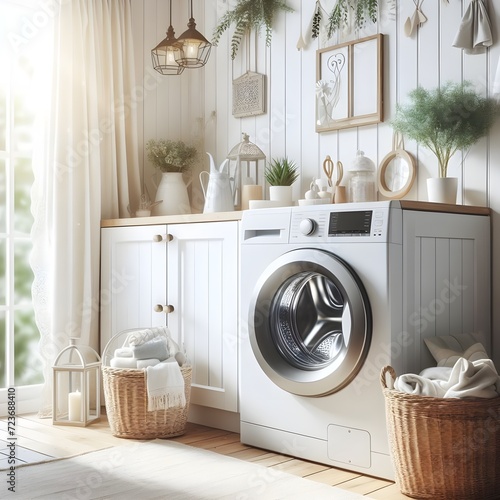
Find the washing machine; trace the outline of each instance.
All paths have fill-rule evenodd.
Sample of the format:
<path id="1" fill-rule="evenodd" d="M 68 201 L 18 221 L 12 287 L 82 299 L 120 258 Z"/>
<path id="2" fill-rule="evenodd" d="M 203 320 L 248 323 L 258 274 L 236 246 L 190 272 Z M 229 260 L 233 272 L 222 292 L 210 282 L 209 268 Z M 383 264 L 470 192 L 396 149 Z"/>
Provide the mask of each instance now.
<path id="1" fill-rule="evenodd" d="M 394 479 L 386 431 L 384 400 L 380 380 L 381 367 L 391 365 L 398 374 L 418 371 L 436 364 L 424 344 L 425 337 L 473 332 L 481 338 L 487 350 L 491 349 L 490 300 L 490 231 L 489 210 L 446 206 L 427 203 L 388 201 L 382 202 L 263 209 L 244 211 L 241 222 L 240 291 L 241 330 L 240 335 L 240 391 L 241 441 L 246 444 L 386 479 Z"/>

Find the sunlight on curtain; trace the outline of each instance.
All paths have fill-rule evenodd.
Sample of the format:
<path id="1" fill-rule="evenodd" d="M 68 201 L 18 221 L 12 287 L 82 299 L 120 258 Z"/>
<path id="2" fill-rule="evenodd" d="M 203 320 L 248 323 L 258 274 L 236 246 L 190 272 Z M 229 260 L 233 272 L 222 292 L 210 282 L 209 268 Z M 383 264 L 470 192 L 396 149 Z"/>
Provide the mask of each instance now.
<path id="1" fill-rule="evenodd" d="M 98 318 L 100 235 L 100 218 L 128 217 L 127 205 L 137 206 L 140 194 L 136 119 L 132 99 L 134 80 L 130 0 L 73 0 L 61 3 L 55 19 L 55 44 L 51 99 L 43 144 L 35 161 L 35 180 L 32 198 L 32 209 L 34 216 L 32 265 L 35 275 L 33 294 L 37 323 L 41 333 L 40 349 L 45 363 L 45 383 L 41 416 L 51 415 L 52 364 L 57 353 L 68 344 L 70 337 L 80 337 L 80 342 L 98 350 Z"/>

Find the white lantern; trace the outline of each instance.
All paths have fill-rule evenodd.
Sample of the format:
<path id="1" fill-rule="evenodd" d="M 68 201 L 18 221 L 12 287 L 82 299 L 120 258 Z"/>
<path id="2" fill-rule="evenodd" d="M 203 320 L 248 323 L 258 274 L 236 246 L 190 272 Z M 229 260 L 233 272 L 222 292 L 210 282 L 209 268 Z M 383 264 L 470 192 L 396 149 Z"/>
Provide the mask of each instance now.
<path id="1" fill-rule="evenodd" d="M 100 419 L 100 373 L 101 362 L 100 357 L 91 347 L 83 345 L 76 345 L 76 339 L 71 338 L 69 346 L 63 349 L 58 355 L 53 366 L 53 401 L 52 416 L 53 424 L 60 425 L 85 426 Z"/>
<path id="2" fill-rule="evenodd" d="M 248 183 L 248 179 L 252 179 L 252 182 L 256 185 L 264 186 L 263 174 L 261 182 L 259 179 L 259 161 L 264 159 L 264 165 L 262 169 L 262 175 L 264 169 L 266 156 L 258 146 L 249 141 L 249 135 L 243 132 L 242 136 L 243 140 L 238 144 L 232 148 L 227 157 L 230 161 L 237 161 L 234 167 L 230 164 L 229 170 L 234 176 L 234 193 L 235 207 L 240 209 L 241 203 L 241 192 L 243 184 Z"/>

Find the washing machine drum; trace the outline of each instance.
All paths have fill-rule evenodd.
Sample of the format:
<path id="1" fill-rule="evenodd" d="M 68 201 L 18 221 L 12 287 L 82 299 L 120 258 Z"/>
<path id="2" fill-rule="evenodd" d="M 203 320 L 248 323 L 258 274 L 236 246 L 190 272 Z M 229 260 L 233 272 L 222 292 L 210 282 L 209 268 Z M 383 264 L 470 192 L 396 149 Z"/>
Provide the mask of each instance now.
<path id="1" fill-rule="evenodd" d="M 360 280 L 348 264 L 333 254 L 318 249 L 300 249 L 288 252 L 273 262 L 259 279 L 250 304 L 249 323 L 250 342 L 257 361 L 270 379 L 284 390 L 298 395 L 319 397 L 338 391 L 351 382 L 358 373 L 366 358 L 370 344 L 372 325 L 370 308 L 366 293 Z"/>

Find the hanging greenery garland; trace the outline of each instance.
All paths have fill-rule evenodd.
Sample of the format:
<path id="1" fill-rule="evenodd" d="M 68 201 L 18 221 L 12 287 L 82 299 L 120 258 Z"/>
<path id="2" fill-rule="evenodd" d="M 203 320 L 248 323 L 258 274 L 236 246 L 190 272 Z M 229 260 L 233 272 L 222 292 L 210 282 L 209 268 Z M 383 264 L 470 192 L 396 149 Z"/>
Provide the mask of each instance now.
<path id="1" fill-rule="evenodd" d="M 312 22 L 312 38 L 314 39 L 318 38 L 318 37 L 320 33 L 320 27 L 322 19 L 322 9 L 321 5 L 319 1 L 317 1 L 315 10 Z"/>
<path id="2" fill-rule="evenodd" d="M 212 43 L 217 45 L 223 33 L 233 24 L 235 25 L 235 30 L 231 40 L 231 59 L 235 58 L 242 40 L 246 33 L 254 29 L 258 32 L 263 27 L 265 27 L 266 35 L 266 45 L 270 46 L 272 34 L 272 24 L 275 17 L 279 11 L 293 12 L 293 9 L 286 5 L 286 0 L 239 0 L 234 9 L 223 15 L 214 31 Z"/>
<path id="3" fill-rule="evenodd" d="M 328 38 L 331 38 L 334 32 L 348 25 L 349 15 L 349 11 L 354 12 L 354 23 L 356 30 L 364 27 L 367 21 L 377 22 L 378 14 L 378 0 L 338 0 L 328 19 Z M 313 27 L 313 37 L 314 35 L 314 25 Z"/>

